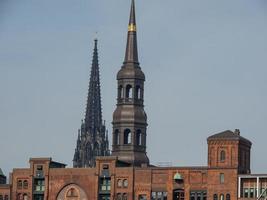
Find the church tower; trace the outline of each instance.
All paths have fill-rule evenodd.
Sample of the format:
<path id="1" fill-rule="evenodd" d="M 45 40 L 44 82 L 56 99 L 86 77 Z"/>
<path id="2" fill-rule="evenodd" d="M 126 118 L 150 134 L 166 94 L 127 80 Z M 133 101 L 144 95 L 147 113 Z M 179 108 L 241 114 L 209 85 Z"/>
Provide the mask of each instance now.
<path id="1" fill-rule="evenodd" d="M 125 57 L 123 65 L 117 75 L 118 88 L 117 105 L 116 109 L 113 114 L 113 146 L 112 155 L 118 157 L 118 160 L 135 166 L 140 166 L 143 164 L 149 164 L 149 160 L 146 154 L 146 140 L 147 118 L 144 108 L 143 101 L 144 103 L 144 86 L 145 76 L 140 67 L 138 59 L 137 38 L 136 26 L 135 11 L 135 2 L 132 0 L 128 30 L 128 34 Z"/>
<path id="2" fill-rule="evenodd" d="M 107 133 L 105 125 L 102 120 L 101 96 L 100 87 L 99 65 L 98 60 L 98 56 L 97 41 L 96 39 L 94 45 L 93 59 L 92 63 L 88 94 L 86 111 L 84 120 L 82 120 L 81 127 L 78 132 L 77 146 L 76 147 L 73 162 L 73 167 L 79 168 L 84 167 L 91 167 L 95 166 L 95 162 L 96 156 L 109 156 L 109 146 Z"/>

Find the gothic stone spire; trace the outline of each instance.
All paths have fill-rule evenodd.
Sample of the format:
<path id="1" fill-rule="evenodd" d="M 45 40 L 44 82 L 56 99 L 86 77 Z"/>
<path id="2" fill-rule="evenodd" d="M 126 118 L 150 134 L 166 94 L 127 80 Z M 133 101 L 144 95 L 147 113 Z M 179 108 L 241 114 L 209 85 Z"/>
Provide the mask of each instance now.
<path id="1" fill-rule="evenodd" d="M 99 130 L 102 124 L 102 113 L 101 102 L 100 83 L 99 68 L 98 57 L 97 40 L 95 40 L 95 43 L 93 57 L 89 87 L 86 110 L 85 119 L 85 130 L 90 132 L 92 131 L 94 132 Z"/>
<path id="2" fill-rule="evenodd" d="M 140 166 L 143 164 L 149 165 L 149 160 L 146 154 L 146 139 L 147 117 L 145 112 L 143 103 L 144 95 L 144 86 L 145 76 L 139 65 L 137 49 L 137 40 L 135 16 L 135 7 L 134 0 L 132 0 L 132 4 L 128 29 L 128 34 L 125 58 L 123 65 L 117 75 L 118 87 L 118 98 L 117 106 L 113 114 L 113 136 L 112 155 L 117 156 L 119 160 L 134 166 Z"/>
<path id="3" fill-rule="evenodd" d="M 81 128 L 79 131 L 78 138 L 73 161 L 73 167 L 93 167 L 95 164 L 95 160 L 96 156 L 103 156 L 109 155 L 108 139 L 106 136 L 106 128 L 102 120 L 101 96 L 100 87 L 100 79 L 99 70 L 98 55 L 97 40 L 95 40 L 94 43 L 93 62 L 92 60 L 91 74 L 90 78 L 86 109 L 85 118 L 81 124 Z"/>

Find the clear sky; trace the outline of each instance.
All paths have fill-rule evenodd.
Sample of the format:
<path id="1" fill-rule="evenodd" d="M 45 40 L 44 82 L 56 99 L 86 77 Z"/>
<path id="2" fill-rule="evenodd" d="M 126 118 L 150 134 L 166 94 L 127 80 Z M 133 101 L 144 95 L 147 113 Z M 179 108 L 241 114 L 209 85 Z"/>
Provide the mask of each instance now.
<path id="1" fill-rule="evenodd" d="M 240 129 L 241 135 L 253 141 L 252 154 L 252 169 L 254 173 L 267 173 L 266 147 L 267 135 L 267 0 L 136 0 L 139 58 L 142 68 L 146 75 L 145 92 L 145 108 L 149 122 L 147 145 L 148 154 L 152 163 L 167 162 L 180 166 L 207 165 L 207 147 L 206 138 L 211 135 L 229 129 Z M 116 103 L 116 74 L 122 64 L 126 43 L 126 36 L 130 5 L 130 0 L 47 0 L 43 1 L 29 0 L 0 0 L 0 166 L 6 174 L 13 168 L 28 167 L 28 157 L 53 157 L 55 161 L 63 162 L 71 166 L 77 137 L 77 130 L 84 115 L 95 32 L 98 32 L 103 112 L 111 139 L 111 122 Z"/>

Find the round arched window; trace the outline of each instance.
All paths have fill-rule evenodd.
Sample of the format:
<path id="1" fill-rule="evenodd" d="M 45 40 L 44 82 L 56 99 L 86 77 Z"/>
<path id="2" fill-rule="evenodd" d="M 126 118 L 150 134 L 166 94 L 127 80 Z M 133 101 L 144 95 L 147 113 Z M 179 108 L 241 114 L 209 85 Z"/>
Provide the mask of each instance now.
<path id="1" fill-rule="evenodd" d="M 127 188 L 128 186 L 128 181 L 129 180 L 125 179 L 123 181 L 123 187 Z"/>
<path id="2" fill-rule="evenodd" d="M 123 182 L 120 178 L 117 183 L 117 187 L 121 188 L 123 186 Z"/>
<path id="3" fill-rule="evenodd" d="M 29 181 L 25 180 L 23 182 L 23 187 L 24 189 L 28 189 L 28 182 Z"/>
<path id="4" fill-rule="evenodd" d="M 126 88 L 126 98 L 132 98 L 132 86 L 131 85 L 127 85 Z"/>
<path id="5" fill-rule="evenodd" d="M 23 195 L 23 200 L 28 200 L 28 195 L 26 194 Z"/>
<path id="6" fill-rule="evenodd" d="M 220 153 L 220 160 L 221 162 L 225 161 L 226 157 L 226 154 L 224 150 L 223 149 Z"/>
<path id="7" fill-rule="evenodd" d="M 129 129 L 125 129 L 124 134 L 124 144 L 131 144 L 131 130 Z"/>

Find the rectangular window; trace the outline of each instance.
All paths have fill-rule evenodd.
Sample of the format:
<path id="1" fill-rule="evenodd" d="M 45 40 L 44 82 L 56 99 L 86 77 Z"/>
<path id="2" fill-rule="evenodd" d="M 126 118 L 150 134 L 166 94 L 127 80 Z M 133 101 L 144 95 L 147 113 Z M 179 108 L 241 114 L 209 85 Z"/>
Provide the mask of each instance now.
<path id="1" fill-rule="evenodd" d="M 35 191 L 42 192 L 46 191 L 45 190 L 45 180 L 43 179 L 35 179 L 34 182 L 34 187 Z"/>
<path id="2" fill-rule="evenodd" d="M 250 198 L 254 198 L 255 196 L 255 189 L 254 188 L 250 188 Z"/>
<path id="3" fill-rule="evenodd" d="M 207 200 L 207 192 L 205 191 L 191 191 L 190 194 L 190 200 Z"/>
<path id="4" fill-rule="evenodd" d="M 40 178 L 44 176 L 43 171 L 43 166 L 41 165 L 37 165 L 36 170 L 36 177 L 39 177 Z"/>
<path id="5" fill-rule="evenodd" d="M 110 178 L 101 178 L 100 181 L 100 190 L 103 191 L 110 191 L 111 189 L 111 182 Z"/>
<path id="6" fill-rule="evenodd" d="M 195 197 L 196 193 L 195 192 L 191 192 L 190 195 L 190 200 L 195 200 Z"/>
<path id="7" fill-rule="evenodd" d="M 264 196 L 262 197 L 267 197 L 267 188 L 261 188 L 260 193 L 260 195 Z"/>
<path id="8" fill-rule="evenodd" d="M 197 200 L 202 200 L 202 195 L 199 191 L 197 194 Z"/>
<path id="9" fill-rule="evenodd" d="M 249 189 L 248 188 L 244 188 L 243 193 L 244 191 L 244 196 L 243 194 L 244 198 L 248 198 L 249 196 Z"/>
<path id="10" fill-rule="evenodd" d="M 225 178 L 223 173 L 221 173 L 220 176 L 220 183 L 223 184 L 225 182 Z"/>
<path id="11" fill-rule="evenodd" d="M 207 200 L 207 192 L 203 192 L 202 194 L 203 196 L 202 200 Z"/>
<path id="12" fill-rule="evenodd" d="M 109 165 L 108 164 L 104 164 L 103 167 L 104 171 L 105 170 L 109 169 Z"/>
<path id="13" fill-rule="evenodd" d="M 43 166 L 41 165 L 37 165 L 37 170 L 42 171 L 43 170 Z"/>
<path id="14" fill-rule="evenodd" d="M 44 195 L 36 194 L 35 194 L 33 198 L 33 200 L 44 200 Z"/>
<path id="15" fill-rule="evenodd" d="M 167 192 L 152 192 L 151 195 L 151 200 L 167 200 Z"/>

